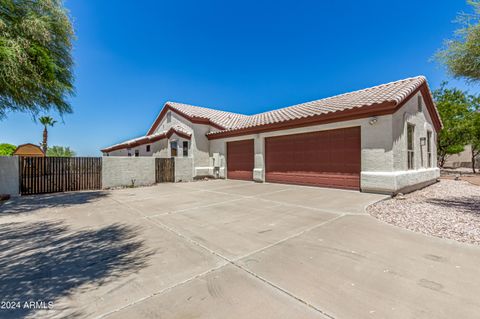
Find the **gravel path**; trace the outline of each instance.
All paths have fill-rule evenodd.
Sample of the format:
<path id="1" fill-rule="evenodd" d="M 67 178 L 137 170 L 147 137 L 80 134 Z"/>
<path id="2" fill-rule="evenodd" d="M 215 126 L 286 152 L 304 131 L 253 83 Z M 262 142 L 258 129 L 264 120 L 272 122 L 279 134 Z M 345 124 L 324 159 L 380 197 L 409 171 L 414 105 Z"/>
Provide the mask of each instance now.
<path id="1" fill-rule="evenodd" d="M 418 191 L 404 195 L 402 199 L 397 197 L 368 206 L 367 211 L 373 216 L 388 223 L 414 231 L 434 236 L 480 245 L 480 187 L 464 181 L 442 180 L 440 182 Z"/>

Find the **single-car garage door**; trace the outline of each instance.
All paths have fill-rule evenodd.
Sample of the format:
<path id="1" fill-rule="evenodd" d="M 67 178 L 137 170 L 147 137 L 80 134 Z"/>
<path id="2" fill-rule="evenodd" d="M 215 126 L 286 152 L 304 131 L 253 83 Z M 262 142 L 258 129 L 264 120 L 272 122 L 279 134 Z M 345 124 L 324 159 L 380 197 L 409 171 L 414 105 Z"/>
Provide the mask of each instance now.
<path id="1" fill-rule="evenodd" d="M 348 128 L 266 138 L 265 142 L 266 162 L 266 182 L 275 182 L 352 189 L 360 189 L 361 154 L 360 127 Z"/>
<path id="2" fill-rule="evenodd" d="M 254 158 L 254 143 L 253 138 L 249 140 L 244 140 L 232 142 L 227 142 L 227 178 L 232 179 L 249 180 L 253 180 Z"/>

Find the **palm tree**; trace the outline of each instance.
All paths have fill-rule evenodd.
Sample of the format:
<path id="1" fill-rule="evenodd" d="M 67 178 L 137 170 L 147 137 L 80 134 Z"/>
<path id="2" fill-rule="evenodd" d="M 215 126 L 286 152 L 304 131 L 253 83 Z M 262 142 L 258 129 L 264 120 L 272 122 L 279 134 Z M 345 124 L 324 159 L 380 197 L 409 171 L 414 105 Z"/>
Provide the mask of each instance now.
<path id="1" fill-rule="evenodd" d="M 43 136 L 43 140 L 41 145 L 44 152 L 45 153 L 47 152 L 48 144 L 47 145 L 48 139 L 48 131 L 47 127 L 50 126 L 52 126 L 52 128 L 57 121 L 52 118 L 53 117 L 47 116 L 43 116 L 39 118 L 39 122 L 43 125 L 44 125 Z"/>

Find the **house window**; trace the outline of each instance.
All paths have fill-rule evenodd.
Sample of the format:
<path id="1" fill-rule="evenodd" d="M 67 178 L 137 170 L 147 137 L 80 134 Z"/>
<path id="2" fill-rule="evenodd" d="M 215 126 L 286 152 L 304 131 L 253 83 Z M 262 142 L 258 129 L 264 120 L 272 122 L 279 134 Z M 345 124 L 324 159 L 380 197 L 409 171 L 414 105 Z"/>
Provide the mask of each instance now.
<path id="1" fill-rule="evenodd" d="M 418 112 L 423 112 L 423 102 L 422 97 L 420 94 L 417 98 L 418 108 Z"/>
<path id="2" fill-rule="evenodd" d="M 170 123 L 171 121 L 171 112 L 168 112 L 166 116 L 167 116 L 167 123 Z"/>
<path id="3" fill-rule="evenodd" d="M 150 152 L 150 145 L 146 145 L 146 152 Z"/>
<path id="4" fill-rule="evenodd" d="M 176 157 L 177 155 L 177 142 L 175 141 L 171 141 L 173 142 L 170 142 L 171 153 L 171 157 Z"/>
<path id="5" fill-rule="evenodd" d="M 129 147 L 127 150 L 128 157 L 131 157 L 132 156 L 131 151 L 131 150 Z"/>
<path id="6" fill-rule="evenodd" d="M 407 155 L 408 159 L 407 161 L 408 165 L 408 169 L 410 170 L 414 169 L 414 125 L 410 124 L 407 124 Z"/>
<path id="7" fill-rule="evenodd" d="M 135 150 L 135 157 L 138 157 L 139 155 L 139 150 Z"/>
<path id="8" fill-rule="evenodd" d="M 183 157 L 188 157 L 188 141 L 183 141 Z"/>
<path id="9" fill-rule="evenodd" d="M 432 167 L 432 133 L 431 131 L 427 131 L 427 167 Z"/>
<path id="10" fill-rule="evenodd" d="M 131 157 L 132 156 L 131 152 L 128 152 L 128 157 Z"/>

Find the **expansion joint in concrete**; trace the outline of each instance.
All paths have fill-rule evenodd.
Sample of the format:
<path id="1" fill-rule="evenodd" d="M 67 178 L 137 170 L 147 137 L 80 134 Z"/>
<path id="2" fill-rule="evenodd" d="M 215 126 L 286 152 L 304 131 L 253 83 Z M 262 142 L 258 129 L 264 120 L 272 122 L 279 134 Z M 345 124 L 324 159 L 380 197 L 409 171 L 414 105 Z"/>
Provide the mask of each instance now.
<path id="1" fill-rule="evenodd" d="M 219 266 L 215 267 L 161 290 L 143 298 L 136 300 L 125 306 L 102 315 L 98 318 L 105 318 L 112 314 L 144 301 L 148 299 L 166 292 L 213 272 L 223 268 L 228 265 L 232 265 L 245 272 L 256 279 L 266 284 L 310 308 L 316 311 L 326 318 L 330 318 L 333 319 L 334 317 L 307 301 L 297 296 L 293 293 L 281 287 L 243 266 L 238 262 L 243 259 L 260 252 L 278 245 L 292 239 L 300 236 L 319 227 L 323 226 L 345 216 L 345 214 L 341 214 L 337 216 L 322 222 L 290 236 L 264 247 L 234 259 L 231 259 L 215 251 L 170 227 L 159 221 L 148 216 L 142 216 L 161 228 L 172 233 L 186 241 L 203 249 L 225 261 L 225 263 Z M 125 203 L 121 203 L 141 215 L 143 215 L 141 211 Z M 256 196 L 244 196 L 243 198 L 247 197 L 252 198 Z M 117 200 L 120 204 L 121 202 Z"/>

